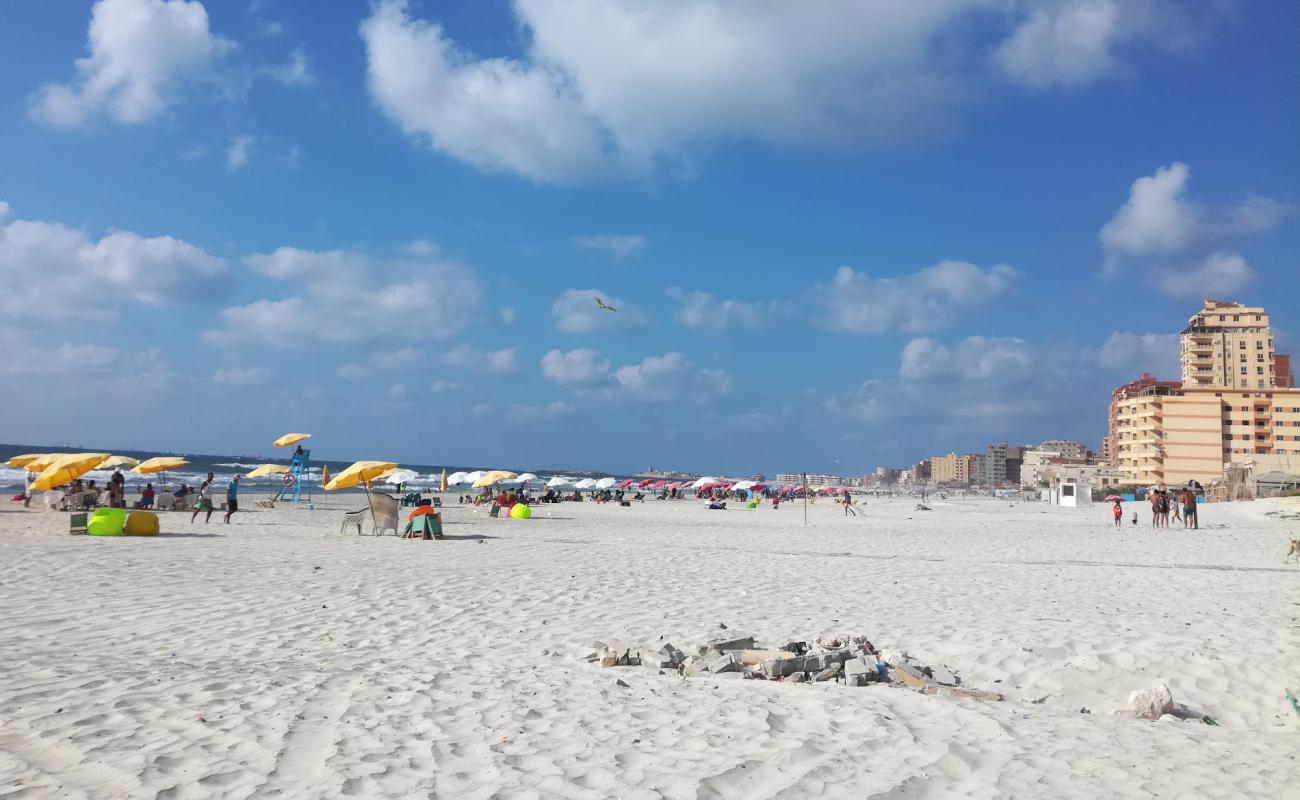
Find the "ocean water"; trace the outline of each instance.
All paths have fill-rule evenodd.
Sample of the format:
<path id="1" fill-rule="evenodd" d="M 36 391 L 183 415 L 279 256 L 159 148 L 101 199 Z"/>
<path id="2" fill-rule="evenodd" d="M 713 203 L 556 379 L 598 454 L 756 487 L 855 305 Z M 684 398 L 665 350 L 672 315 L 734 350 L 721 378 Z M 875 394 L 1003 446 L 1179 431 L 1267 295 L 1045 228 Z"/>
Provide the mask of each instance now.
<path id="1" fill-rule="evenodd" d="M 276 459 L 257 456 L 239 456 L 149 452 L 81 447 L 0 444 L 0 491 L 10 490 L 10 494 L 22 492 L 25 470 L 4 466 L 4 462 L 15 455 L 37 452 L 108 452 L 144 460 L 159 455 L 178 455 L 191 462 L 179 471 L 158 475 L 139 475 L 123 470 L 129 492 L 151 481 L 157 489 L 164 478 L 167 488 L 176 488 L 183 482 L 196 487 L 210 470 L 221 486 L 235 474 L 243 475 L 259 466 L 275 463 L 284 464 L 290 459 L 292 451 L 289 447 Z M 410 487 L 425 490 L 438 487 L 444 467 L 449 474 L 459 471 L 506 469 L 519 473 L 531 472 L 545 478 L 558 474 L 580 478 L 600 478 L 609 475 L 603 472 L 567 470 L 563 471 L 494 465 L 467 466 L 401 463 L 400 467 L 418 472 L 418 478 L 407 483 Z M 310 490 L 320 492 L 319 479 L 321 467 L 327 465 L 334 476 L 354 462 L 329 460 L 322 462 L 312 460 L 309 465 Z M 240 480 L 246 491 L 278 491 L 281 485 L 281 476 L 275 475 L 264 478 Z M 101 485 L 111 476 L 111 470 L 94 470 L 82 477 L 87 480 L 93 479 Z"/>

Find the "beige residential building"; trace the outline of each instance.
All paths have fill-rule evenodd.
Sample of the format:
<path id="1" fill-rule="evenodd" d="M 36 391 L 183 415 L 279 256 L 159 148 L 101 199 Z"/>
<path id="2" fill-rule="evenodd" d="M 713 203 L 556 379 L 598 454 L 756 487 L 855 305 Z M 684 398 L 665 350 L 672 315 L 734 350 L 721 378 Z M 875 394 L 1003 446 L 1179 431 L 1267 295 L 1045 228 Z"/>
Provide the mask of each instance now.
<path id="1" fill-rule="evenodd" d="M 1253 307 L 1207 299 L 1202 309 L 1192 316 L 1181 336 L 1181 360 L 1182 382 L 1185 387 L 1239 389 L 1268 389 L 1276 386 L 1273 341 L 1268 315 L 1263 308 Z"/>
<path id="2" fill-rule="evenodd" d="M 1193 479 L 1205 484 L 1221 478 L 1225 463 L 1261 462 L 1266 463 L 1288 462 L 1300 453 L 1300 389 L 1240 392 L 1210 389 L 1151 386 L 1117 400 L 1110 438 L 1114 443 L 1116 465 L 1124 471 L 1126 483 L 1182 485 Z"/>
<path id="3" fill-rule="evenodd" d="M 957 473 L 959 457 L 953 452 L 945 456 L 930 458 L 931 470 L 931 481 L 936 483 L 952 482 L 958 480 Z"/>

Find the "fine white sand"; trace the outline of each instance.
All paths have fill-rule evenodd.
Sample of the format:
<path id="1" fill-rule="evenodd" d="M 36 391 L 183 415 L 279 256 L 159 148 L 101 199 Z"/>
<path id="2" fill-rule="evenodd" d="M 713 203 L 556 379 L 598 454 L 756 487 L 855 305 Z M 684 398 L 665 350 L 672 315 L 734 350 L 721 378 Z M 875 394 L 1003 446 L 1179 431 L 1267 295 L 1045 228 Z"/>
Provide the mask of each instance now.
<path id="1" fill-rule="evenodd" d="M 232 525 L 190 523 L 188 514 L 164 515 L 164 537 L 109 539 L 66 535 L 67 515 L 7 508 L 0 515 L 0 798 L 405 797 L 485 798 L 1122 797 L 1300 797 L 1300 718 L 1284 700 L 1284 688 L 1300 693 L 1300 567 L 1282 563 L 1289 537 L 1300 537 L 1300 503 L 1280 501 L 1205 506 L 1199 532 L 1112 526 L 1108 506 L 1078 511 L 990 500 L 936 501 L 932 512 L 914 512 L 915 500 L 868 501 L 863 519 L 847 519 L 825 502 L 811 508 L 805 528 L 801 505 L 710 513 L 695 501 L 542 506 L 532 521 L 497 520 L 453 503 L 446 512 L 448 540 L 429 542 L 339 535 L 339 508 L 358 504 L 356 495 L 306 508 L 240 512 Z M 931 697 L 886 686 L 797 685 L 656 674 L 639 668 L 603 669 L 584 661 L 595 639 L 667 640 L 686 650 L 719 634 L 741 632 L 775 643 L 845 632 L 907 650 L 922 663 L 947 663 L 970 685 L 1006 693 L 1002 703 Z M 1217 720 L 1219 727 L 1168 717 L 1156 723 L 1111 716 L 1133 689 L 1168 682 L 1176 701 Z"/>

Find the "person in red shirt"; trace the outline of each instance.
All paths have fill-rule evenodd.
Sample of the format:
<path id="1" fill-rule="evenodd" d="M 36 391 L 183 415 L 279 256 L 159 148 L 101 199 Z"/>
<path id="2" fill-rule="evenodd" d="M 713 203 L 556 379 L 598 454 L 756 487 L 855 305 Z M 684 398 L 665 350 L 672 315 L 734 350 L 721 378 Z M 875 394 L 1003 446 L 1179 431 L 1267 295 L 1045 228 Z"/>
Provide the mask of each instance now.
<path id="1" fill-rule="evenodd" d="M 1114 523 L 1115 527 L 1121 527 L 1123 512 L 1120 501 L 1114 501 L 1113 507 Z"/>

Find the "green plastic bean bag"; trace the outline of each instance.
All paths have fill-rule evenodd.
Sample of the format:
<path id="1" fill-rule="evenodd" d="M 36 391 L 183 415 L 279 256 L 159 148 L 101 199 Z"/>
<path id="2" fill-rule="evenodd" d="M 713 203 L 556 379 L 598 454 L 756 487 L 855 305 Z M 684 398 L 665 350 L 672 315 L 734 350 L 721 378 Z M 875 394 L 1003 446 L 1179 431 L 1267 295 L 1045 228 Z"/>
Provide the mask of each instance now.
<path id="1" fill-rule="evenodd" d="M 512 508 L 510 512 L 510 517 L 513 519 L 527 519 L 531 518 L 532 514 L 530 507 L 521 503 L 517 503 Z"/>
<path id="2" fill-rule="evenodd" d="M 94 536 L 121 536 L 126 521 L 127 513 L 125 509 L 117 508 L 101 508 L 94 511 L 87 525 L 87 534 Z"/>

